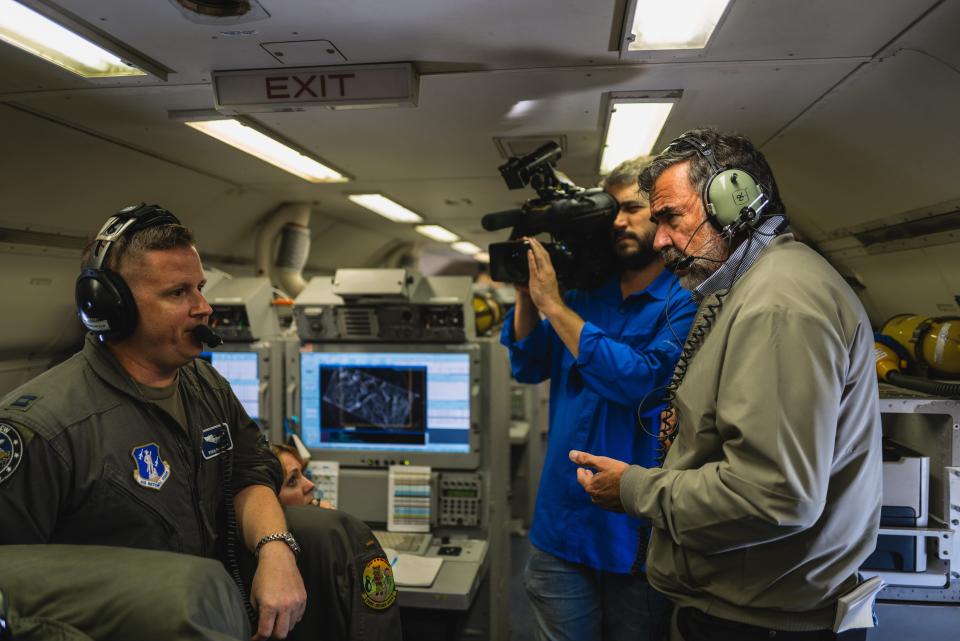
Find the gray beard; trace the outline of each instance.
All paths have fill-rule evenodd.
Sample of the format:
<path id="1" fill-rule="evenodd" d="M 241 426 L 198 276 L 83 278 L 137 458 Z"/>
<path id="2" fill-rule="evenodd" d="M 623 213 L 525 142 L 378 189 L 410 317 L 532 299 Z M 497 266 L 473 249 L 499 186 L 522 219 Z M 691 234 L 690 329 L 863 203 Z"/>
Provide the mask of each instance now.
<path id="1" fill-rule="evenodd" d="M 687 269 L 687 274 L 679 276 L 679 281 L 682 287 L 690 291 L 694 290 L 719 268 L 722 264 L 700 259 L 695 259 Z M 660 254 L 668 270 L 674 271 L 676 264 L 685 257 L 680 251 L 674 248 L 669 248 L 662 251 Z M 706 256 L 710 259 L 714 256 Z"/>

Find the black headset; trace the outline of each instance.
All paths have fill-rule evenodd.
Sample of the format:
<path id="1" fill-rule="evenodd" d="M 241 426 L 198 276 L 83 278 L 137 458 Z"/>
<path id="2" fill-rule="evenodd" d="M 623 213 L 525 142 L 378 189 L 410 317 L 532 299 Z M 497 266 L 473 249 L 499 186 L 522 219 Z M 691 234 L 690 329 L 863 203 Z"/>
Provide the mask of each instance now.
<path id="1" fill-rule="evenodd" d="M 693 132 L 687 132 L 672 141 L 665 149 L 688 147 L 692 149 L 712 167 L 712 173 L 704 187 L 701 197 L 708 219 L 716 230 L 731 236 L 746 227 L 755 228 L 762 219 L 761 212 L 770 202 L 761 185 L 750 173 L 738 168 L 724 168 L 719 164 L 711 147 Z"/>
<path id="2" fill-rule="evenodd" d="M 77 279 L 75 287 L 75 297 L 79 318 L 86 328 L 104 338 L 121 339 L 130 335 L 137 325 L 138 315 L 136 304 L 130 288 L 119 273 L 103 267 L 110 248 L 120 239 L 148 227 L 163 225 L 180 225 L 179 220 L 170 212 L 158 206 L 142 203 L 123 209 L 109 218 L 98 233 L 91 249 L 90 255 Z"/>

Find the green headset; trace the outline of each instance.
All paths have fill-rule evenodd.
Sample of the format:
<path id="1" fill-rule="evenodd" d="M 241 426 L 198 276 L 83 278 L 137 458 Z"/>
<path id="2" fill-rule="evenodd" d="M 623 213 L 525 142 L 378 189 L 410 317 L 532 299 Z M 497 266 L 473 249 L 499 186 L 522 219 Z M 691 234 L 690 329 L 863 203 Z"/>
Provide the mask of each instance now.
<path id="1" fill-rule="evenodd" d="M 762 219 L 761 212 L 770 202 L 761 185 L 750 173 L 738 168 L 724 168 L 717 160 L 711 147 L 693 132 L 687 132 L 673 140 L 665 150 L 687 147 L 692 149 L 712 167 L 712 173 L 706 183 L 701 196 L 708 220 L 718 231 L 730 235 L 735 234 L 746 227 L 755 228 Z"/>

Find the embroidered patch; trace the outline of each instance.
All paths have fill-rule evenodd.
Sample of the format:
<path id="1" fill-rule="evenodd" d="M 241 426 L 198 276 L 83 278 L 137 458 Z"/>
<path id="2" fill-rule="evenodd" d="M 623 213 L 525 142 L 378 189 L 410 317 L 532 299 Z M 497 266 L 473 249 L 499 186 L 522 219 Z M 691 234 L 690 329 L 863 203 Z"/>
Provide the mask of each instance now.
<path id="1" fill-rule="evenodd" d="M 14 409 L 22 411 L 28 410 L 36 400 L 38 400 L 42 396 L 31 394 L 24 394 L 19 397 L 8 405 L 8 409 Z"/>
<path id="2" fill-rule="evenodd" d="M 207 460 L 214 458 L 222 453 L 233 449 L 233 445 L 232 438 L 227 423 L 224 422 L 207 428 L 202 431 L 201 448 L 203 458 Z"/>
<path id="3" fill-rule="evenodd" d="M 23 441 L 19 433 L 13 426 L 4 423 L 0 423 L 0 484 L 6 481 L 16 470 L 23 457 Z"/>
<path id="4" fill-rule="evenodd" d="M 364 604 L 375 610 L 383 610 L 392 606 L 396 600 L 397 594 L 392 569 L 385 557 L 377 557 L 368 562 L 364 568 L 361 579 L 361 597 Z"/>
<path id="5" fill-rule="evenodd" d="M 133 448 L 131 454 L 137 464 L 137 468 L 133 473 L 133 477 L 136 482 L 144 487 L 159 490 L 168 479 L 170 475 L 170 467 L 168 462 L 161 459 L 158 444 L 150 443 Z"/>

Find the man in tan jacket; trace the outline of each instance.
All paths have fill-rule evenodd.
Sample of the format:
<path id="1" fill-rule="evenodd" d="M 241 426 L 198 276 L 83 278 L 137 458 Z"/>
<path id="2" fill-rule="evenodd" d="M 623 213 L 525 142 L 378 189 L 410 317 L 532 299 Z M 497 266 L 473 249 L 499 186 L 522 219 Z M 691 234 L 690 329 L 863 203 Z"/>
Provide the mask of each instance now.
<path id="1" fill-rule="evenodd" d="M 659 225 L 654 245 L 701 305 L 665 398 L 669 405 L 660 432 L 666 456 L 662 468 L 645 468 L 577 451 L 570 452 L 581 485 L 601 506 L 651 520 L 653 529 L 647 553 L 648 581 L 678 604 L 672 637 L 690 641 L 722 639 L 863 639 L 864 630 L 837 634 L 832 631 L 838 598 L 857 584 L 857 567 L 875 548 L 881 501 L 880 417 L 869 320 L 854 293 L 827 262 L 788 233 L 784 208 L 768 163 L 745 137 L 698 129 L 673 141 L 640 176 L 641 189 L 650 195 L 652 219 Z"/>

